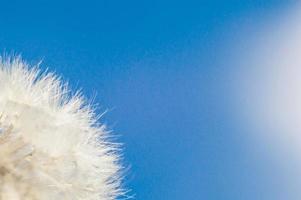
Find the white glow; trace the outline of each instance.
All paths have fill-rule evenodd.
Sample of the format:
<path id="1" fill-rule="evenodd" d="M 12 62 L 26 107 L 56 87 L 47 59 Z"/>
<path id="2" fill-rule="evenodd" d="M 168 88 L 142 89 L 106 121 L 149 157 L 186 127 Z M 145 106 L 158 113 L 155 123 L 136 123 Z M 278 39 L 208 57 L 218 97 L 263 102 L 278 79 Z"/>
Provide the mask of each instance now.
<path id="1" fill-rule="evenodd" d="M 301 13 L 299 9 L 295 11 L 278 18 L 273 24 L 266 28 L 265 32 L 255 39 L 256 41 L 248 55 L 244 55 L 244 61 L 241 62 L 240 70 L 244 68 L 240 74 L 240 79 L 239 84 L 237 84 L 237 93 L 243 101 L 237 104 L 240 111 L 244 111 L 253 128 L 265 133 L 260 135 L 261 139 L 263 138 L 272 143 L 296 150 L 297 149 L 301 150 Z"/>

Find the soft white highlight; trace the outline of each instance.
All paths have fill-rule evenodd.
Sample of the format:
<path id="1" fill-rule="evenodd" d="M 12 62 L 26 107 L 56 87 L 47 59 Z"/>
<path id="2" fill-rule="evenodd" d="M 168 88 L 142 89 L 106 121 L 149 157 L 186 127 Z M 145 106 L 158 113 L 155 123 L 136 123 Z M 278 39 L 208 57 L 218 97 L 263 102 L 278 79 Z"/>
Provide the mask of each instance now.
<path id="1" fill-rule="evenodd" d="M 243 137 L 246 141 L 244 148 L 250 152 L 248 155 L 253 162 L 248 163 L 248 166 L 254 166 L 254 171 L 260 179 L 261 183 L 257 184 L 258 188 L 255 189 L 263 199 L 283 199 L 298 200 L 301 196 L 300 190 L 301 164 L 300 154 L 301 146 L 301 42 L 300 38 L 301 30 L 301 19 L 300 10 L 301 6 L 296 6 L 295 8 L 279 13 L 267 22 L 264 27 L 252 27 L 244 36 L 244 43 L 239 52 L 235 52 L 235 58 L 233 70 L 229 74 L 230 81 L 233 81 L 233 91 L 229 95 L 232 100 L 230 110 L 236 116 L 235 121 L 241 134 L 239 138 Z"/>
<path id="2" fill-rule="evenodd" d="M 36 67 L 30 67 L 20 59 L 1 59 L 0 64 L 0 200 L 51 200 L 55 199 L 74 200 L 114 200 L 123 192 L 120 188 L 120 171 L 119 158 L 116 152 L 116 145 L 107 141 L 108 134 L 103 126 L 99 125 L 96 117 L 90 106 L 85 103 L 83 98 L 78 94 L 71 96 L 66 85 L 62 84 L 60 80 L 52 73 L 41 74 Z"/>
<path id="3" fill-rule="evenodd" d="M 301 117 L 301 53 L 301 42 L 300 38 L 301 30 L 301 23 L 300 6 L 297 11 L 293 10 L 285 15 L 280 16 L 272 23 L 268 25 L 265 31 L 261 34 L 257 35 L 257 39 L 253 41 L 253 48 L 250 48 L 249 54 L 245 55 L 242 62 L 245 68 L 240 75 L 239 91 L 239 95 L 244 96 L 244 107 L 251 118 L 255 126 L 259 126 L 267 130 L 265 135 L 271 134 L 270 138 L 277 139 L 282 143 L 286 140 L 291 145 L 291 139 L 299 147 L 301 143 L 301 123 L 300 125 Z"/>

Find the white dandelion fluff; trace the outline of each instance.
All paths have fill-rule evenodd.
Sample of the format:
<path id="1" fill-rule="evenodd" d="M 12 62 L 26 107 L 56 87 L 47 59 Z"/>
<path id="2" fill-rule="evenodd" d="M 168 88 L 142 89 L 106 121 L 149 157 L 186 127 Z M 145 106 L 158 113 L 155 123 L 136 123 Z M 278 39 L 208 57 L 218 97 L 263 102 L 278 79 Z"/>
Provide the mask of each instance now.
<path id="1" fill-rule="evenodd" d="M 107 141 L 107 133 L 104 126 L 99 125 L 92 109 L 86 104 L 80 95 L 70 96 L 66 85 L 62 85 L 61 81 L 54 75 L 50 73 L 41 74 L 37 68 L 32 68 L 19 58 L 12 59 L 1 59 L 0 64 L 0 200 L 51 200 L 55 199 L 74 200 L 114 200 L 123 192 L 120 188 L 120 171 L 119 158 L 116 152 L 116 145 Z"/>

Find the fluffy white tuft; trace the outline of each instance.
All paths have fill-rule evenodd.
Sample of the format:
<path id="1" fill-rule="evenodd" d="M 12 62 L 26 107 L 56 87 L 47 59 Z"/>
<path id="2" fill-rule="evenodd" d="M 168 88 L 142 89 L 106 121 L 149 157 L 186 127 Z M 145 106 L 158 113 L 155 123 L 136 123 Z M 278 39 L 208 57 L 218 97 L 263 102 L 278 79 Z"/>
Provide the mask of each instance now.
<path id="1" fill-rule="evenodd" d="M 85 104 L 82 97 L 78 95 L 70 96 L 67 87 L 54 75 L 50 73 L 41 74 L 36 67 L 32 68 L 19 58 L 13 59 L 1 59 L 0 64 L 0 200 L 52 200 L 56 199 L 67 200 L 114 200 L 123 192 L 120 188 L 120 171 L 119 158 L 116 152 L 116 145 L 107 141 L 107 133 L 104 126 L 100 126 L 91 107 Z"/>

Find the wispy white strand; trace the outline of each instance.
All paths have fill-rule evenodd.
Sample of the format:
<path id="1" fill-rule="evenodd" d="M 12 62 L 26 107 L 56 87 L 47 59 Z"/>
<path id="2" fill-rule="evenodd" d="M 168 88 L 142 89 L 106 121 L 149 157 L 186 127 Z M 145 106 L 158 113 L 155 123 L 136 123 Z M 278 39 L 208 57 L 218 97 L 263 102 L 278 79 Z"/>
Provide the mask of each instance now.
<path id="1" fill-rule="evenodd" d="M 0 63 L 0 200 L 51 200 L 55 199 L 74 200 L 113 200 L 123 193 L 121 187 L 119 158 L 116 145 L 107 141 L 108 133 L 105 128 L 97 123 L 97 118 L 90 106 L 86 104 L 80 93 L 70 97 L 67 85 L 63 85 L 54 74 L 48 73 L 41 74 L 37 67 L 30 67 L 19 58 L 1 58 Z"/>

